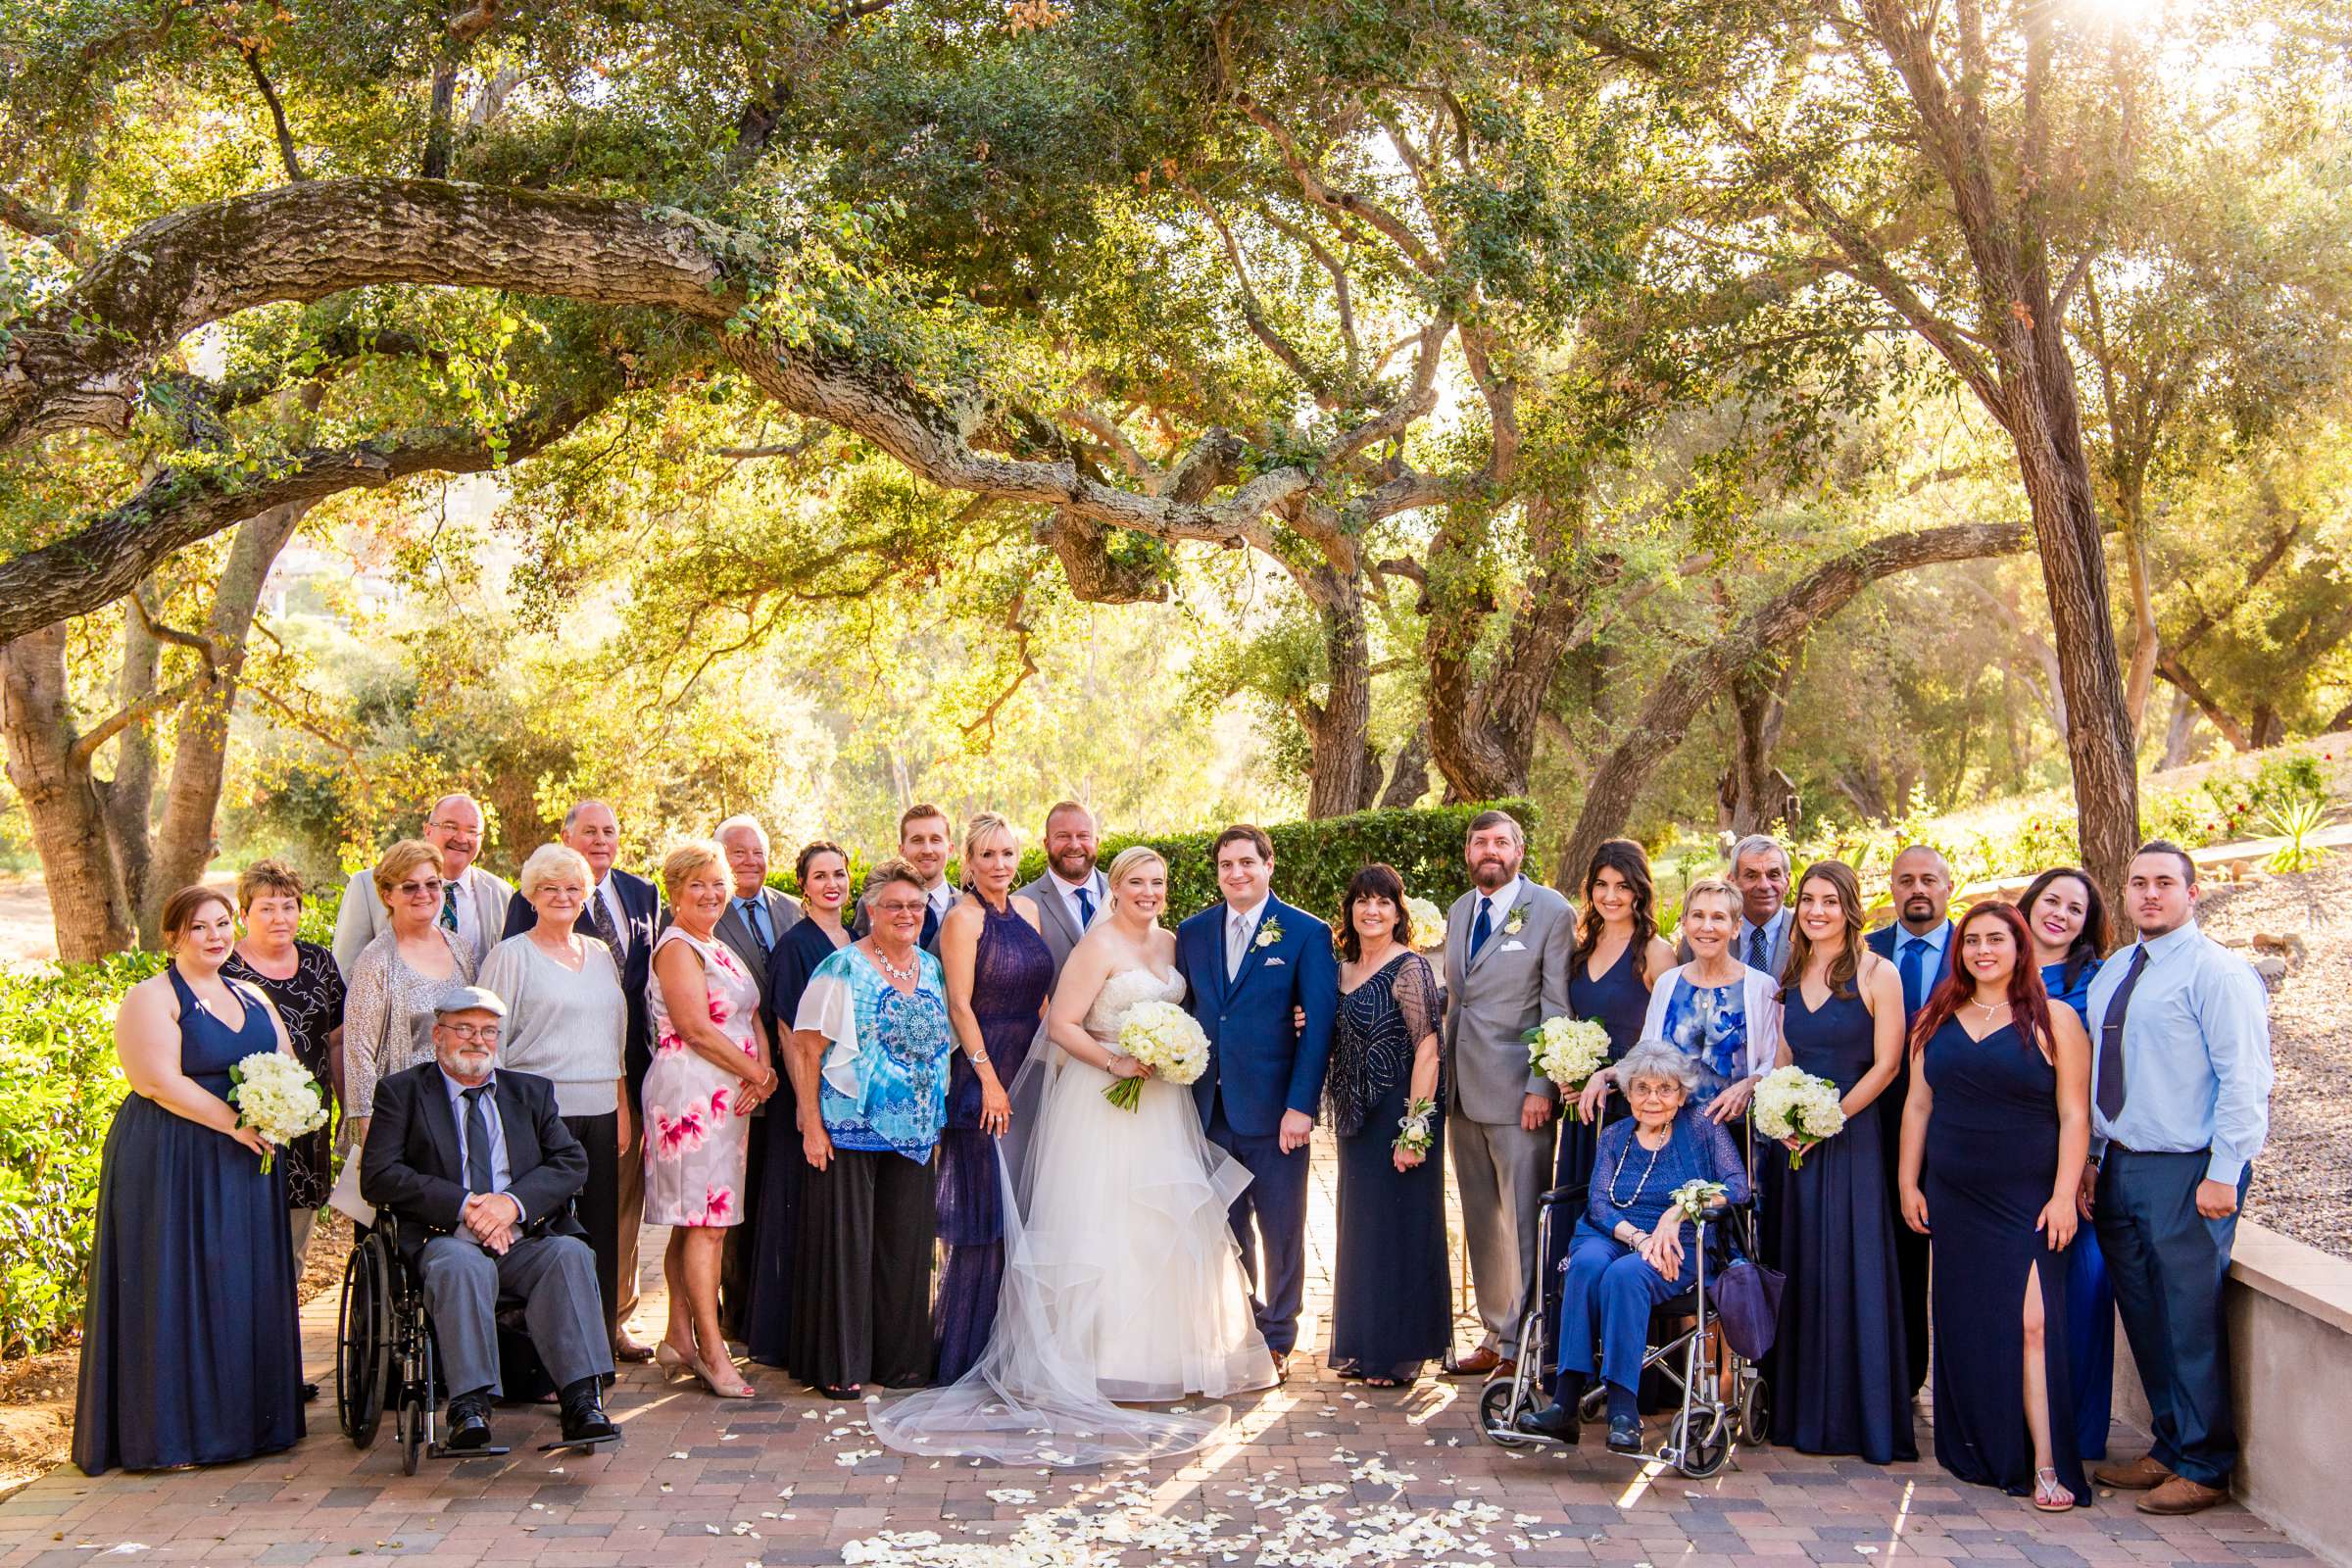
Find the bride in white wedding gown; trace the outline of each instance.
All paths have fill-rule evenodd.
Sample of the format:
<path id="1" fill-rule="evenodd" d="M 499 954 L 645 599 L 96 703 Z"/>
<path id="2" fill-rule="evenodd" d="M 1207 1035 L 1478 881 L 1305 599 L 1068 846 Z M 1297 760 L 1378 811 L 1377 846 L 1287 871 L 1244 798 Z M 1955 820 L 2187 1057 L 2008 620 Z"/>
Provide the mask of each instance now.
<path id="1" fill-rule="evenodd" d="M 1174 969 L 1174 937 L 1155 922 L 1165 900 L 1166 866 L 1154 852 L 1136 846 L 1111 865 L 1109 909 L 1071 953 L 1048 1014 L 1046 1050 L 1034 1050 L 1012 1089 L 1013 1124 L 1000 1146 L 1004 1200 L 1004 1276 L 994 1332 L 977 1365 L 955 1386 L 916 1393 L 876 1410 L 870 1425 L 888 1446 L 924 1455 L 979 1455 L 1013 1463 L 1091 1464 L 1185 1451 L 1210 1440 L 1226 1420 L 1222 1408 L 1185 1414 L 1120 1410 L 1113 1401 L 1161 1402 L 1272 1386 L 1273 1361 L 1250 1312 L 1247 1283 L 1226 1212 L 1250 1175 L 1204 1138 L 1190 1089 L 1157 1081 L 1115 1047 L 1124 1014 L 1141 1001 L 1182 1001 L 1186 986 Z M 1116 1077 L 1146 1078 L 1138 1108 L 1123 1111 L 1102 1097 Z"/>

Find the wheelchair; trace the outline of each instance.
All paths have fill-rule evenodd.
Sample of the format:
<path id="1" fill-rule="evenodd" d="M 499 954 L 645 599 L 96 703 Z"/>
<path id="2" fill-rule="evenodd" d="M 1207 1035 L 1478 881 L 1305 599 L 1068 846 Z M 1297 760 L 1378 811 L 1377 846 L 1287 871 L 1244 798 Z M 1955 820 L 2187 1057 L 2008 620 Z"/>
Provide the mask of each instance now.
<path id="1" fill-rule="evenodd" d="M 1664 1438 L 1656 1447 L 1620 1457 L 1666 1464 L 1688 1479 L 1705 1480 L 1724 1470 L 1742 1442 L 1755 1446 L 1769 1441 L 1770 1387 L 1760 1367 L 1736 1353 L 1715 1321 L 1708 1281 L 1737 1255 L 1752 1256 L 1756 1244 L 1753 1135 L 1746 1150 L 1751 1195 L 1747 1202 L 1718 1209 L 1695 1221 L 1693 1287 L 1654 1307 L 1642 1366 L 1645 1389 L 1654 1370 L 1677 1403 Z M 1516 1429 L 1518 1415 L 1548 1402 L 1567 1256 L 1563 1248 L 1558 1264 L 1538 1269 L 1541 1285 L 1523 1322 L 1517 1365 L 1511 1376 L 1492 1378 L 1481 1392 L 1477 1418 L 1482 1436 L 1505 1449 L 1528 1451 L 1567 1446 L 1556 1440 Z M 1550 1189 L 1540 1200 L 1537 1257 L 1550 1259 L 1555 1222 L 1573 1228 L 1587 1203 L 1588 1184 Z M 1595 1375 L 1580 1400 L 1579 1420 L 1588 1424 L 1602 1416 L 1606 1389 Z"/>
<path id="2" fill-rule="evenodd" d="M 373 1225 L 359 1230 L 347 1263 L 339 1310 L 335 1376 L 338 1424 L 361 1450 L 372 1447 L 387 1410 L 392 1414 L 404 1474 L 416 1475 L 421 1457 L 505 1457 L 512 1449 L 498 1443 L 466 1449 L 448 1449 L 437 1437 L 447 1395 L 440 1376 L 437 1346 L 425 1305 L 422 1280 L 400 1251 L 402 1221 L 389 1211 L 378 1211 Z M 510 1390 L 545 1385 L 546 1377 L 518 1325 L 502 1309 L 499 1315 L 502 1381 Z M 576 1444 L 558 1441 L 538 1446 L 541 1453 L 567 1449 L 584 1452 L 620 1441 L 616 1437 Z"/>

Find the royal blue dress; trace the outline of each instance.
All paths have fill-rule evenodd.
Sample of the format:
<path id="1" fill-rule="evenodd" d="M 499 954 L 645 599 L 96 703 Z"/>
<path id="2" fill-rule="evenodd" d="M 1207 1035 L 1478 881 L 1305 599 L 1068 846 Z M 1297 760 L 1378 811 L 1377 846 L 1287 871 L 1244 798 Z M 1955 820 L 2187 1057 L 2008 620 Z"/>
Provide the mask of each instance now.
<path id="1" fill-rule="evenodd" d="M 954 1054 L 947 1116 L 936 1157 L 938 1237 L 946 1250 L 934 1314 L 938 1382 L 955 1383 L 977 1361 L 993 1330 L 1004 1270 L 1002 1200 L 995 1137 L 980 1130 L 982 1085 L 964 1051 Z M 998 1082 L 1009 1088 L 1035 1040 L 1054 976 L 1053 954 L 1043 939 L 1009 904 L 1001 912 L 981 901 L 984 922 L 975 956 L 972 1006 Z"/>
<path id="2" fill-rule="evenodd" d="M 2085 1461 L 2104 1459 L 2112 1413 L 2112 1388 L 2116 1319 L 2114 1296 L 2093 1226 L 2081 1225 L 2069 1253 L 2070 1313 L 2067 1332 L 2076 1391 L 2077 1441 L 2080 1457 Z M 2041 976 L 2052 1003 L 2071 1006 L 2087 1027 L 2087 992 L 2103 961 L 2094 957 L 2082 966 L 2071 985 L 2066 985 L 2065 963 L 2042 965 Z"/>
<path id="3" fill-rule="evenodd" d="M 803 1178 L 808 1168 L 798 1119 L 798 1101 L 787 1077 L 755 1129 L 763 1144 L 760 1165 L 760 1190 L 753 1212 L 756 1231 L 749 1304 L 743 1315 L 747 1352 L 760 1364 L 785 1367 L 795 1301 L 794 1271 Z M 828 932 L 813 918 L 797 921 L 776 943 L 769 959 L 769 1007 L 786 1050 L 808 976 L 837 950 Z"/>
<path id="4" fill-rule="evenodd" d="M 1651 991 L 1639 974 L 1640 945 L 1630 941 L 1617 958 L 1596 979 L 1589 976 L 1587 961 L 1572 962 L 1568 992 L 1570 1016 L 1601 1023 L 1610 1040 L 1609 1059 L 1613 1064 L 1640 1041 Z M 1595 1128 L 1580 1121 L 1567 1120 L 1559 1138 L 1553 1186 L 1583 1185 L 1591 1178 L 1596 1139 Z M 1565 1236 L 1555 1241 L 1555 1250 L 1565 1251 Z"/>
<path id="5" fill-rule="evenodd" d="M 2050 1253 L 2036 1223 L 2053 1191 L 2060 1153 L 2055 1067 L 2009 1023 L 1975 1041 L 1954 1016 L 1927 1040 L 1922 1066 L 1933 1095 L 1923 1183 L 1931 1229 L 1936 1454 L 1938 1463 L 1961 1480 L 2028 1496 L 2034 1490 L 2035 1465 L 2024 1408 L 2022 1306 L 2030 1270 L 2038 1281 L 2044 1309 L 2044 1365 L 2049 1408 L 2058 1417 L 2075 1408 L 2068 1335 L 2070 1269 Z M 2089 1501 L 2072 1421 L 2052 1419 L 2052 1456 L 2059 1481 L 2081 1503 Z"/>
<path id="6" fill-rule="evenodd" d="M 304 1436 L 301 1355 L 282 1158 L 264 1176 L 258 1156 L 233 1139 L 132 1093 L 118 1109 L 103 1151 L 72 1455 L 85 1474 L 226 1462 L 283 1450 Z M 235 1029 L 207 1009 L 172 965 L 166 971 L 179 1003 L 180 1071 L 208 1091 L 226 1098 L 231 1067 L 246 1055 L 277 1050 L 276 1032 L 260 1001 L 239 989 L 245 1014 Z"/>
<path id="7" fill-rule="evenodd" d="M 1767 1157 L 1777 1163 L 1775 1246 L 1786 1284 L 1771 1369 L 1774 1442 L 1813 1453 L 1857 1455 L 1876 1465 L 1916 1458 L 1893 1228 L 1884 1178 L 1882 1098 L 1851 1116 L 1841 1131 L 1811 1148 L 1794 1170 L 1778 1144 Z M 1874 1065 L 1875 1022 L 1861 995 L 1830 995 L 1818 1009 L 1808 1004 L 1799 986 L 1785 1000 L 1784 1035 L 1794 1065 L 1848 1092 Z"/>

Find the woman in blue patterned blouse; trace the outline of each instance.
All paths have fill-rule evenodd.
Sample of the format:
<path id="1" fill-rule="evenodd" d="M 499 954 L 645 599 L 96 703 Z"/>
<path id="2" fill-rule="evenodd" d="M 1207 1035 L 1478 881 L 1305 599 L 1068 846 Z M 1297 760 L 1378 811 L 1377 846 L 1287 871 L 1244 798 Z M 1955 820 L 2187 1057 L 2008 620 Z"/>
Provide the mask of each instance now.
<path id="1" fill-rule="evenodd" d="M 797 1250 L 801 1277 L 791 1334 L 790 1370 L 831 1398 L 858 1398 L 867 1380 L 891 1387 L 922 1387 L 930 1378 L 933 1348 L 930 1291 L 936 1221 L 932 1156 L 946 1113 L 952 1035 L 940 962 L 917 947 L 927 900 L 922 880 L 907 863 L 893 858 L 869 872 L 863 896 L 872 932 L 823 960 L 810 976 L 797 1010 L 790 1062 L 807 1161 Z"/>

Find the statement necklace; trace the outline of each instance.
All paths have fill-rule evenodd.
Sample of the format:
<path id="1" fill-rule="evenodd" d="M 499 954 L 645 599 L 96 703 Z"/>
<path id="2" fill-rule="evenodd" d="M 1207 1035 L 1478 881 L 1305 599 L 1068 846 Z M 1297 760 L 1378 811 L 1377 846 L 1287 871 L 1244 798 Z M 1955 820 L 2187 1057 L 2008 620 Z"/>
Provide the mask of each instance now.
<path id="1" fill-rule="evenodd" d="M 1654 1169 L 1657 1159 L 1667 1146 L 1663 1143 L 1657 1150 L 1647 1151 L 1648 1160 L 1632 1195 L 1621 1199 L 1616 1192 L 1625 1163 L 1639 1139 L 1638 1132 L 1629 1138 L 1612 1171 L 1607 1194 L 1611 1204 L 1618 1209 L 1628 1209 L 1639 1200 Z M 1666 1143 L 1671 1144 L 1671 1128 Z"/>
<path id="2" fill-rule="evenodd" d="M 879 968 L 890 978 L 898 982 L 910 985 L 915 982 L 919 969 L 919 962 L 903 970 L 886 957 L 877 947 L 870 949 L 871 955 Z"/>

